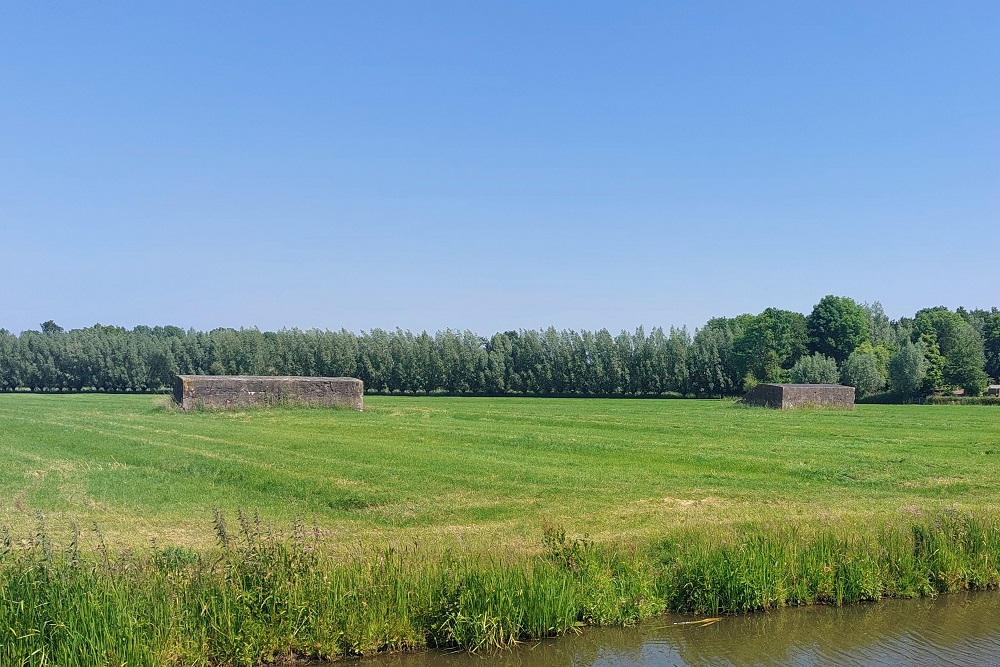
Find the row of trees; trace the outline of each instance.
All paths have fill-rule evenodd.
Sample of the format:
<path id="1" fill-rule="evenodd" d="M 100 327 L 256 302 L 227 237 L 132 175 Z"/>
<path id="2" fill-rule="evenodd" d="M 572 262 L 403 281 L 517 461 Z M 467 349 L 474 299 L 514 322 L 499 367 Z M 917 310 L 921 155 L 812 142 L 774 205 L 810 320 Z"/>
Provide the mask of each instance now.
<path id="1" fill-rule="evenodd" d="M 762 381 L 844 382 L 856 387 L 861 396 L 890 391 L 903 400 L 938 389 L 961 388 L 971 394 L 981 394 L 990 376 L 1000 379 L 1000 310 L 922 309 L 913 317 L 890 322 L 879 304 L 858 304 L 847 297 L 826 296 L 809 315 L 771 308 L 757 315 L 712 319 L 692 335 L 683 327 L 619 333 L 547 329 L 508 331 L 485 338 L 468 331 L 414 332 L 374 329 L 367 332 L 292 329 L 275 332 L 225 328 L 204 332 L 168 326 L 125 328 L 99 325 L 67 332 L 51 321 L 17 336 L 0 329 L 0 390 L 25 388 L 35 391 L 159 391 L 170 386 L 175 374 L 275 374 L 360 377 L 369 392 L 612 396 L 681 395 L 710 396 L 735 395 Z"/>

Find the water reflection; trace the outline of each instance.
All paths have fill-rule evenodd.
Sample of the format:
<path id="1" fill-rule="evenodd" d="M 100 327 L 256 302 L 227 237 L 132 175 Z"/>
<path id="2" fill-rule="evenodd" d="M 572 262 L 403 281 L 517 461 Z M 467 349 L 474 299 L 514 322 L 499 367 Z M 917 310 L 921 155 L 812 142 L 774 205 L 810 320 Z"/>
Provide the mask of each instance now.
<path id="1" fill-rule="evenodd" d="M 709 625 L 677 625 L 691 617 L 668 616 L 631 629 L 592 629 L 579 636 L 525 645 L 520 650 L 476 656 L 435 652 L 361 660 L 359 664 L 374 667 L 480 667 L 486 664 L 507 667 L 648 667 L 663 665 L 698 665 L 741 666 L 776 665 L 802 667 L 833 665 L 885 666 L 892 665 L 1000 665 L 1000 593 L 948 594 L 933 600 L 886 601 L 878 604 L 840 608 L 811 607 L 734 617 Z"/>

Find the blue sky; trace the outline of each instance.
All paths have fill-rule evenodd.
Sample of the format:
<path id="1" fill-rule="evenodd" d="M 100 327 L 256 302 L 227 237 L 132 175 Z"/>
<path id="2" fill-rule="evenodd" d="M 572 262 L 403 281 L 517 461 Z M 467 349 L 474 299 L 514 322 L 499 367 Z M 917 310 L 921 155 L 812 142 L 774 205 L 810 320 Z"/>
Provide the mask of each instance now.
<path id="1" fill-rule="evenodd" d="M 550 326 L 584 329 L 701 325 L 709 318 L 777 307 L 806 312 L 826 293 L 882 302 L 891 318 L 931 305 L 1000 306 L 996 278 L 1000 259 L 1000 3 L 841 2 L 557 3 L 18 3 L 0 7 L 0 327 L 17 332 L 52 318 L 63 326 L 165 324 L 190 327 L 471 329 L 480 333 Z"/>

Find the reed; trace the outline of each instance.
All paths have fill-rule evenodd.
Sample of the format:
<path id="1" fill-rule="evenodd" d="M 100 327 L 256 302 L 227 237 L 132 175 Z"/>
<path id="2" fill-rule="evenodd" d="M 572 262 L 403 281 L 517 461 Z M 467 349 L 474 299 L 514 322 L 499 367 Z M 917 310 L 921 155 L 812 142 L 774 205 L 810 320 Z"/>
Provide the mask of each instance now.
<path id="1" fill-rule="evenodd" d="M 563 634 L 587 625 L 627 625 L 669 611 L 716 615 L 816 603 L 840 605 L 889 597 L 925 596 L 953 590 L 997 588 L 1000 583 L 1000 521 L 997 517 L 949 512 L 867 530 L 801 526 L 749 525 L 725 535 L 688 530 L 629 548 L 569 537 L 560 529 L 545 530 L 542 550 L 536 555 L 465 552 L 430 553 L 417 548 L 361 550 L 347 556 L 329 549 L 321 537 L 297 524 L 281 535 L 268 529 L 258 519 L 239 512 L 235 531 L 216 513 L 217 549 L 200 551 L 178 547 L 111 553 L 104 547 L 82 551 L 75 531 L 64 546 L 56 546 L 41 523 L 33 535 L 18 541 L 5 532 L 0 544 L 0 665 L 256 665 L 293 656 L 328 659 L 431 647 L 454 647 L 474 651 L 510 647 L 522 641 Z"/>

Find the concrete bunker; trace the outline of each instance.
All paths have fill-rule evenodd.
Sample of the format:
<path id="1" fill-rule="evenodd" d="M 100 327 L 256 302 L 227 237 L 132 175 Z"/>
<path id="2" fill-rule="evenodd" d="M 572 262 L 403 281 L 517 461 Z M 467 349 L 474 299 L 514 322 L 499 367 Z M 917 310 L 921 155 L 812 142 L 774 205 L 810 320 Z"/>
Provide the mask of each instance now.
<path id="1" fill-rule="evenodd" d="M 781 409 L 786 409 L 810 406 L 818 406 L 845 409 L 853 409 L 855 404 L 855 387 L 832 384 L 760 384 L 748 392 L 743 399 L 745 404 Z"/>
<path id="2" fill-rule="evenodd" d="M 346 377 L 197 375 L 180 375 L 175 378 L 173 396 L 175 402 L 185 411 L 197 407 L 224 408 L 292 404 L 363 409 L 363 382 L 359 379 Z"/>

